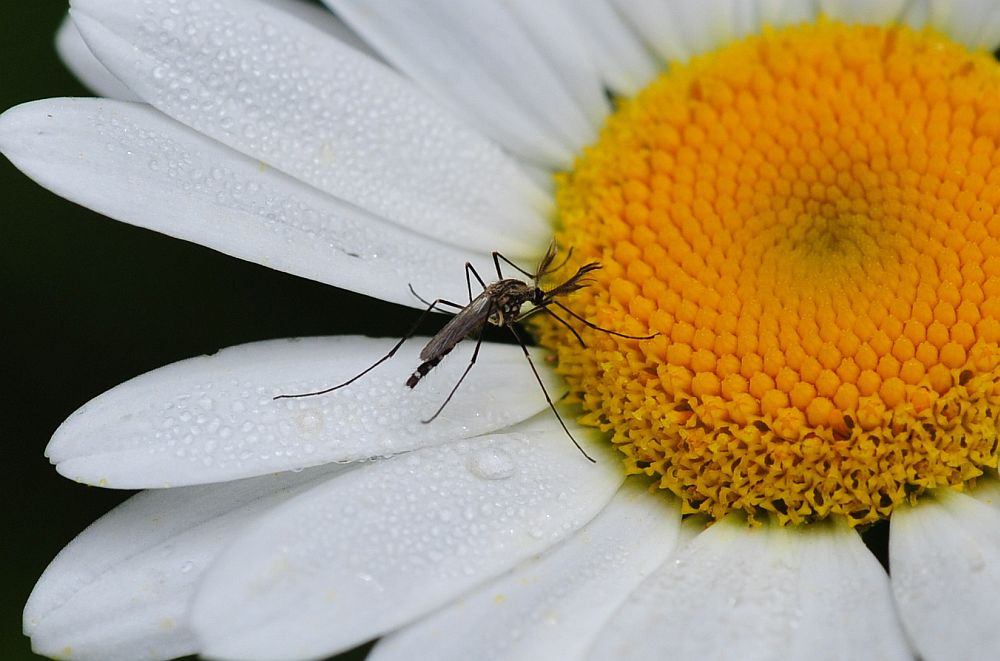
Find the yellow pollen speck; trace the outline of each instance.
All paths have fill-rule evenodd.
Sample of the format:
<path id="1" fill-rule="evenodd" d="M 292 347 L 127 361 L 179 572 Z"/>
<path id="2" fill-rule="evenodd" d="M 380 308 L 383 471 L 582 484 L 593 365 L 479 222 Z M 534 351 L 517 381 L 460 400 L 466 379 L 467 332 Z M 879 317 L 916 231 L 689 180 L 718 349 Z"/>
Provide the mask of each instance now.
<path id="1" fill-rule="evenodd" d="M 768 32 L 672 68 L 633 99 L 622 102 L 595 143 L 558 182 L 561 246 L 575 248 L 569 268 L 591 260 L 602 262 L 592 285 L 567 300 L 582 317 L 625 334 L 659 333 L 642 342 L 578 327 L 585 349 L 562 324 L 539 314 L 535 324 L 541 343 L 557 352 L 557 367 L 584 411 L 583 422 L 610 432 L 629 473 L 649 475 L 683 500 L 685 512 L 702 512 L 717 518 L 737 509 L 752 517 L 771 511 L 782 523 L 802 523 L 837 513 L 855 525 L 876 521 L 929 488 L 963 485 L 996 464 L 1000 389 L 1000 65 L 986 53 L 973 53 L 935 33 L 824 22 Z"/>

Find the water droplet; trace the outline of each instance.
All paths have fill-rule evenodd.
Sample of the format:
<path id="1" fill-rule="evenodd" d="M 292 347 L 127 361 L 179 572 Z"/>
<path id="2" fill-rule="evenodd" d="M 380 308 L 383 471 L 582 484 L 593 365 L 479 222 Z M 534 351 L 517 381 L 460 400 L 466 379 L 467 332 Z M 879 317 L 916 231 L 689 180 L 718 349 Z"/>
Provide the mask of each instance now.
<path id="1" fill-rule="evenodd" d="M 193 561 L 185 561 L 180 568 L 181 573 L 188 573 L 194 568 L 195 564 Z"/>
<path id="2" fill-rule="evenodd" d="M 502 449 L 493 447 L 486 447 L 477 451 L 470 456 L 467 466 L 472 473 L 481 478 L 491 480 L 507 479 L 513 475 L 516 468 L 516 464 L 508 452 Z"/>
<path id="3" fill-rule="evenodd" d="M 299 430 L 304 433 L 314 433 L 321 430 L 324 426 L 324 420 L 321 414 L 314 409 L 309 409 L 300 413 L 296 418 L 296 425 Z"/>

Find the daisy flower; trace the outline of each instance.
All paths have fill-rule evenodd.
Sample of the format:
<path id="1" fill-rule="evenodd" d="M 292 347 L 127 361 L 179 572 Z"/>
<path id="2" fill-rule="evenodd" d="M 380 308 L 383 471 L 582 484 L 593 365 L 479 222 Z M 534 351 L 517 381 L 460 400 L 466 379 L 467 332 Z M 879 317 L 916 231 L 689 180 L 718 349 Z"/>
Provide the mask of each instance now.
<path id="1" fill-rule="evenodd" d="M 393 341 L 346 337 L 260 342 L 181 362 L 135 378 L 87 403 L 59 428 L 46 451 L 60 474 L 96 486 L 146 489 L 84 531 L 49 565 L 25 607 L 24 627 L 39 653 L 71 659 L 164 659 L 190 654 L 229 659 L 315 659 L 376 639 L 371 659 L 761 658 L 988 659 L 1000 644 L 1000 483 L 997 479 L 1000 350 L 1000 66 L 989 51 L 1000 43 L 1000 6 L 987 0 L 783 1 L 403 2 L 328 0 L 334 14 L 290 0 L 77 0 L 58 40 L 67 63 L 105 98 L 44 100 L 13 108 L 0 117 L 0 149 L 22 171 L 60 195 L 108 215 L 292 273 L 405 305 L 421 307 L 406 285 L 425 296 L 464 300 L 464 262 L 492 275 L 491 250 L 529 269 L 552 239 L 573 253 L 565 269 L 600 261 L 590 286 L 564 299 L 571 311 L 603 327 L 652 340 L 629 339 L 537 314 L 532 354 L 574 433 L 596 464 L 576 452 L 545 403 L 517 346 L 490 344 L 439 420 L 423 425 L 469 363 L 468 342 L 412 391 L 402 384 L 418 362 L 419 339 L 351 386 L 320 397 L 273 399 L 341 383 L 382 356 Z M 860 531 L 888 520 L 890 576 L 862 542 Z"/>

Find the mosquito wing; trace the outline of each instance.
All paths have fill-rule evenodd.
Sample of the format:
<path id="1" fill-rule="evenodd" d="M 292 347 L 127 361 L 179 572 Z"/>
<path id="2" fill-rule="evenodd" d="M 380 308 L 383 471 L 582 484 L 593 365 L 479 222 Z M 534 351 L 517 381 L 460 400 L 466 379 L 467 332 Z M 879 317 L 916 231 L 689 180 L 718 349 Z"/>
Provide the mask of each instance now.
<path id="1" fill-rule="evenodd" d="M 486 325 L 492 311 L 493 303 L 492 298 L 487 292 L 483 292 L 458 313 L 425 345 L 420 354 L 420 359 L 425 361 L 445 355 L 470 334 Z"/>

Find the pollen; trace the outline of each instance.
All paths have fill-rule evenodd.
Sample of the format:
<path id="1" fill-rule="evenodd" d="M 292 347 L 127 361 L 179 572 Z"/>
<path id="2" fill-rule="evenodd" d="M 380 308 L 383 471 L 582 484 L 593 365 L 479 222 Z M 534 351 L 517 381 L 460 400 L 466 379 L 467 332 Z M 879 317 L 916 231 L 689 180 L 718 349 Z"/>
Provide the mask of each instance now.
<path id="1" fill-rule="evenodd" d="M 583 407 L 582 422 L 609 432 L 628 473 L 645 475 L 683 500 L 684 512 L 721 517 L 734 510 L 795 524 L 840 514 L 854 525 L 875 522 L 932 487 L 963 487 L 997 464 L 1000 366 L 1000 66 L 990 54 L 971 52 L 935 32 L 825 22 L 766 32 L 670 69 L 633 99 L 621 101 L 595 144 L 582 153 L 572 171 L 558 176 L 559 245 L 574 249 L 568 269 L 594 259 L 602 264 L 589 286 L 565 300 L 574 312 L 604 328 L 631 335 L 657 334 L 647 341 L 623 338 L 574 323 L 585 348 L 565 325 L 539 314 L 535 327 L 540 343 L 553 350 L 574 402 Z"/>

